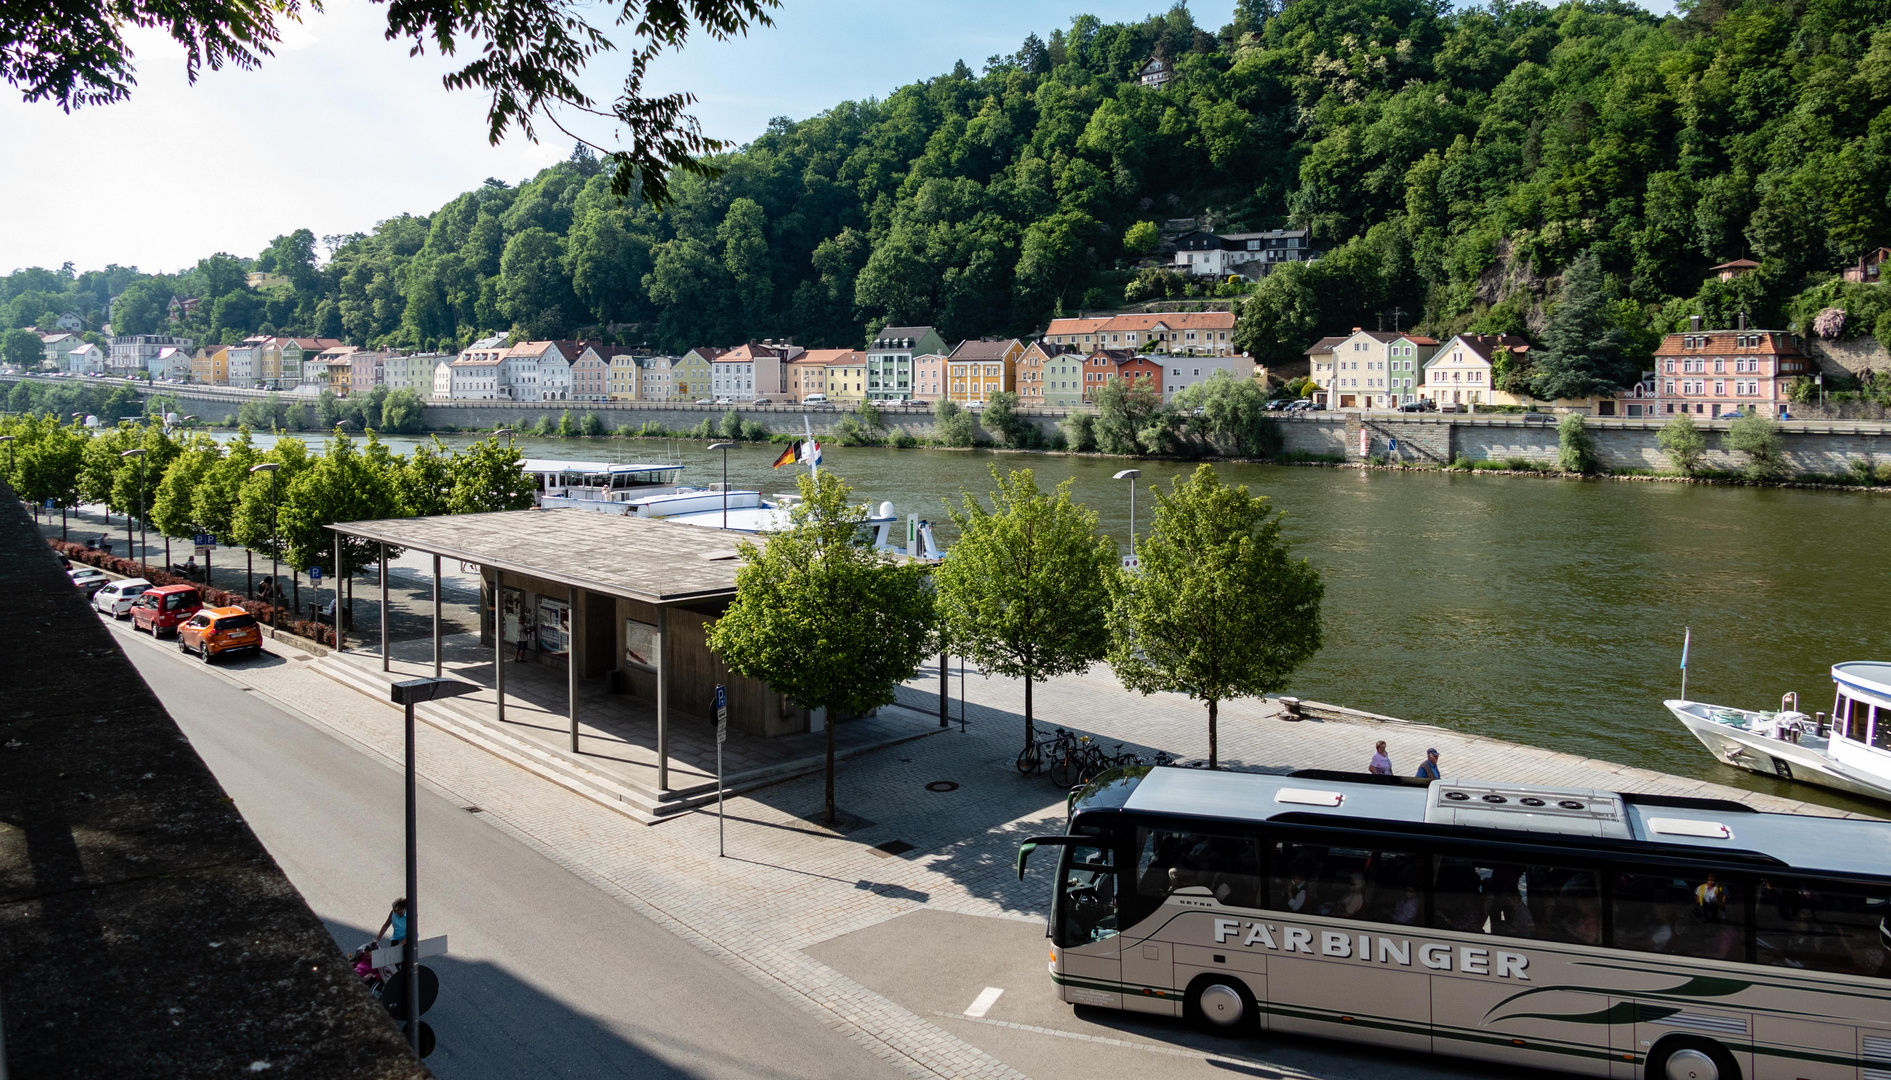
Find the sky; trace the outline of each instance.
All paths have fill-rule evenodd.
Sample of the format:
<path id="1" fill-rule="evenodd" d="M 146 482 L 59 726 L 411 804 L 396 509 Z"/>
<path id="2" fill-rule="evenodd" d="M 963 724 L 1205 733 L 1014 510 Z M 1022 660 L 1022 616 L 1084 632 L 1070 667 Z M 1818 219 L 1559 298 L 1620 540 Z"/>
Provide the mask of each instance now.
<path id="1" fill-rule="evenodd" d="M 403 212 L 426 214 L 491 175 L 515 184 L 570 153 L 570 140 L 548 127 L 537 145 L 514 133 L 496 147 L 488 144 L 484 98 L 475 92 L 447 92 L 439 80 L 454 62 L 434 54 L 409 59 L 407 43 L 383 41 L 385 6 L 361 0 L 328 0 L 326 11 L 286 26 L 275 56 L 253 71 L 204 72 L 194 87 L 185 79 L 181 51 L 154 31 L 133 35 L 139 81 L 129 102 L 71 112 L 0 93 L 0 273 L 23 266 L 99 268 L 112 263 L 172 273 L 218 251 L 253 257 L 275 236 L 305 226 L 319 236 L 370 230 L 375 222 Z M 947 72 L 958 58 L 977 70 L 992 53 L 1012 53 L 1029 32 L 1045 36 L 1083 11 L 1108 21 L 1136 20 L 1168 6 L 1167 0 L 787 0 L 770 27 L 724 43 L 700 39 L 660 61 L 647 85 L 653 93 L 692 90 L 707 134 L 740 144 L 758 135 L 775 115 L 803 119 L 845 100 L 885 95 L 900 85 Z M 621 61 L 608 54 L 593 62 L 585 89 L 608 103 L 621 79 Z M 1227 22 L 1233 4 L 1193 4 L 1198 23 L 1212 29 Z"/>

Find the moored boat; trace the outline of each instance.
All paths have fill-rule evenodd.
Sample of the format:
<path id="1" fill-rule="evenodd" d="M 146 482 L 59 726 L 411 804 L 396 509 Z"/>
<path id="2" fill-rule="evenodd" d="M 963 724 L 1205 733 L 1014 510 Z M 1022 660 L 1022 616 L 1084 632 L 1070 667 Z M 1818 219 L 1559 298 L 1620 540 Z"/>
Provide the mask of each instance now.
<path id="1" fill-rule="evenodd" d="M 1891 663 L 1862 661 L 1836 664 L 1830 669 L 1837 691 L 1832 714 L 1800 712 L 1796 694 L 1787 694 L 1778 711 L 1753 711 L 1679 699 L 1663 702 L 1709 751 L 1726 764 L 1785 779 L 1813 784 L 1891 802 Z"/>

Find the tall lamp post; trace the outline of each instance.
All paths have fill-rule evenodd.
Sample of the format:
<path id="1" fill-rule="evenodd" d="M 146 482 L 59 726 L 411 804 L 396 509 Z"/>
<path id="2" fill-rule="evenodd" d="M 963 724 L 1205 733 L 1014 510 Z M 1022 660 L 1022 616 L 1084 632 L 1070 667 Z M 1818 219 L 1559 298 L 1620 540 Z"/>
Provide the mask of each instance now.
<path id="1" fill-rule="evenodd" d="M 405 727 L 405 877 L 407 907 L 407 932 L 403 942 L 402 971 L 405 981 L 406 1033 L 417 1055 L 421 1049 L 419 952 L 419 908 L 417 892 L 417 823 L 415 769 L 415 703 L 474 693 L 479 687 L 465 681 L 441 678 L 421 678 L 393 683 L 390 689 L 392 701 L 403 706 Z"/>
<path id="2" fill-rule="evenodd" d="M 143 548 L 144 526 L 144 510 L 143 506 L 144 486 L 144 457 L 147 451 L 143 448 L 135 448 L 121 453 L 121 458 L 137 457 L 139 466 L 138 507 L 140 548 Z M 132 544 L 130 516 L 127 516 L 126 522 L 128 550 Z"/>
<path id="3" fill-rule="evenodd" d="M 279 462 L 266 462 L 250 466 L 249 473 L 253 475 L 259 472 L 270 472 L 272 510 L 271 515 L 270 543 L 272 555 L 272 571 L 270 580 L 272 612 L 279 611 L 280 589 L 278 578 L 279 574 L 279 546 L 277 540 L 277 517 L 279 513 L 279 494 L 278 485 L 274 478 L 276 470 L 281 466 Z M 275 625 L 276 617 L 272 615 L 271 624 Z"/>
<path id="4" fill-rule="evenodd" d="M 1114 474 L 1113 479 L 1118 480 L 1125 480 L 1129 481 L 1130 537 L 1130 546 L 1131 554 L 1135 555 L 1135 486 L 1134 482 L 1140 475 L 1140 469 L 1125 469 Z"/>
<path id="5" fill-rule="evenodd" d="M 736 445 L 732 442 L 725 441 L 711 444 L 708 449 L 712 451 L 721 450 L 723 455 L 722 486 L 722 528 L 726 530 L 728 525 L 728 451 Z"/>

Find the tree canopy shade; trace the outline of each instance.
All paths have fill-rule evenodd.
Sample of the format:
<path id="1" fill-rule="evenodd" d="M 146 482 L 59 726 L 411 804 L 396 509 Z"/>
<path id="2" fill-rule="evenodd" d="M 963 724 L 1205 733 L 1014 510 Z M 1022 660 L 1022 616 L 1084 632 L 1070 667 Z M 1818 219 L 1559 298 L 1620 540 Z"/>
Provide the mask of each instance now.
<path id="1" fill-rule="evenodd" d="M 719 171 L 700 158 L 727 148 L 723 141 L 707 138 L 686 110 L 696 99 L 686 92 L 646 96 L 643 85 L 649 65 L 664 49 L 681 47 L 695 28 L 721 40 L 773 22 L 768 13 L 780 0 L 619 0 L 615 22 L 633 37 L 620 96 L 605 110 L 578 86 L 588 63 L 618 46 L 585 18 L 587 6 L 573 0 L 389 0 L 386 39 L 410 41 L 412 56 L 433 48 L 445 56 L 470 47 L 475 57 L 442 78 L 447 90 L 472 89 L 488 94 L 489 141 L 497 145 L 513 127 L 536 142 L 540 120 L 570 135 L 559 116 L 560 109 L 610 118 L 628 141 L 622 149 L 604 148 L 615 167 L 611 187 L 620 200 L 637 184 L 645 201 L 659 206 L 669 201 L 672 169 L 710 177 Z M 204 68 L 254 68 L 273 53 L 283 20 L 302 21 L 300 0 L 23 0 L 0 6 L 0 77 L 22 91 L 27 101 L 51 101 L 66 110 L 126 100 L 136 82 L 133 54 L 125 35 L 133 27 L 157 27 L 185 50 L 187 76 L 193 83 Z"/>
<path id="2" fill-rule="evenodd" d="M 1037 486 L 1032 470 L 1022 469 L 1001 476 L 994 465 L 990 471 L 995 485 L 989 510 L 968 492 L 962 496 L 962 507 L 948 509 L 962 536 L 934 573 L 940 625 L 950 646 L 986 670 L 1024 681 L 1025 746 L 1034 742 L 1033 682 L 1081 671 L 1106 654 L 1107 581 L 1115 561 L 1115 544 L 1097 533 L 1098 515 L 1070 499 L 1071 479 L 1047 493 Z"/>
<path id="3" fill-rule="evenodd" d="M 1304 559 L 1294 560 L 1280 534 L 1280 516 L 1265 497 L 1222 484 L 1212 466 L 1202 464 L 1186 482 L 1178 475 L 1169 494 L 1153 487 L 1157 503 L 1151 530 L 1136 546 L 1141 568 L 1115 576 L 1109 619 L 1111 639 L 1108 661 L 1125 686 L 1140 693 L 1177 692 L 1208 703 L 1209 767 L 1218 767 L 1218 705 L 1231 697 L 1263 695 L 1284 688 L 1291 673 L 1321 648 L 1320 604 L 1325 590 L 1319 573 Z"/>
<path id="4" fill-rule="evenodd" d="M 933 604 L 920 564 L 902 564 L 856 540 L 865 511 L 851 502 L 851 489 L 830 471 L 817 477 L 799 477 L 800 502 L 792 509 L 790 529 L 770 534 L 762 548 L 744 540 L 739 546 L 743 563 L 737 573 L 735 601 L 711 627 L 708 644 L 733 671 L 762 681 L 807 709 L 827 709 L 825 819 L 835 821 L 834 762 L 836 722 L 894 702 L 894 687 L 912 675 L 931 648 Z"/>

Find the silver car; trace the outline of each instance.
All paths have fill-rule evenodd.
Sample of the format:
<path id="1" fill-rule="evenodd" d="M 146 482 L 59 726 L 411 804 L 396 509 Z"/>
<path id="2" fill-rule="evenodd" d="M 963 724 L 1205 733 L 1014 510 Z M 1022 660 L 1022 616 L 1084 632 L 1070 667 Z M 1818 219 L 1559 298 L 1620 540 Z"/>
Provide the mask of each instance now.
<path id="1" fill-rule="evenodd" d="M 117 581 L 101 589 L 93 595 L 91 603 L 96 611 L 121 619 L 128 617 L 130 607 L 137 597 L 154 586 L 144 578 L 130 578 Z"/>

